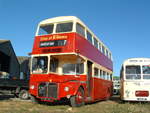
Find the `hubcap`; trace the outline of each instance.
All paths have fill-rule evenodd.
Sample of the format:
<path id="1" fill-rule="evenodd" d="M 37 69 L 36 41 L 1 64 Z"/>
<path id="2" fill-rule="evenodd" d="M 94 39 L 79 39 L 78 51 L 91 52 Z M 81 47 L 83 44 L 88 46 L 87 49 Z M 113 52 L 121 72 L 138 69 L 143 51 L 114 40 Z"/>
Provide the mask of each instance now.
<path id="1" fill-rule="evenodd" d="M 26 99 L 28 96 L 27 92 L 26 94 L 25 92 L 22 96 L 22 98 Z"/>

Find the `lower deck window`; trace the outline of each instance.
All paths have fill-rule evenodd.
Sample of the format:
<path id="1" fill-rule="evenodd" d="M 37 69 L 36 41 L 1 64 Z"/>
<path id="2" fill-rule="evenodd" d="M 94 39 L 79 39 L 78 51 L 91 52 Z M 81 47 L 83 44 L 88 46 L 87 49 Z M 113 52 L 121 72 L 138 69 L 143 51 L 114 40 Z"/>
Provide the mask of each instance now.
<path id="1" fill-rule="evenodd" d="M 106 73 L 107 72 L 103 71 L 103 79 L 106 79 Z"/>
<path id="2" fill-rule="evenodd" d="M 100 71 L 96 68 L 94 68 L 94 76 L 97 77 L 98 77 L 99 73 L 97 72 Z"/>
<path id="3" fill-rule="evenodd" d="M 84 72 L 84 64 L 82 63 L 78 64 L 76 64 L 76 70 L 77 74 L 83 74 Z"/>
<path id="4" fill-rule="evenodd" d="M 84 71 L 84 67 L 83 63 L 79 64 L 64 64 L 62 68 L 63 68 L 63 74 L 72 75 L 78 74 L 82 74 Z"/>
<path id="5" fill-rule="evenodd" d="M 50 71 L 53 72 L 57 72 L 58 64 L 59 64 L 58 59 L 51 57 L 50 64 Z"/>
<path id="6" fill-rule="evenodd" d="M 64 64 L 63 67 L 63 73 L 66 74 L 76 74 L 75 71 L 75 64 Z"/>
<path id="7" fill-rule="evenodd" d="M 110 76 L 108 72 L 107 75 L 107 80 L 110 80 Z"/>
<path id="8" fill-rule="evenodd" d="M 102 77 L 103 73 L 102 75 L 102 70 L 100 70 L 100 78 L 104 78 Z"/>

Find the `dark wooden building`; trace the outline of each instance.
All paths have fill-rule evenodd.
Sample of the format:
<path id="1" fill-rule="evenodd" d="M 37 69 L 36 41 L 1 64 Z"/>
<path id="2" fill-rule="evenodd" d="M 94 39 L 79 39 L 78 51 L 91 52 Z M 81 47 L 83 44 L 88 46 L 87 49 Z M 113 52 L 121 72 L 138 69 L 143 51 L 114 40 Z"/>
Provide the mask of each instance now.
<path id="1" fill-rule="evenodd" d="M 14 77 L 19 78 L 20 74 L 19 76 L 20 72 L 19 67 L 19 63 L 18 61 L 15 53 L 11 43 L 9 40 L 0 40 L 0 72 L 5 72 L 9 73 L 10 77 Z"/>
<path id="2" fill-rule="evenodd" d="M 17 56 L 18 62 L 19 60 L 20 68 L 20 79 L 29 79 L 30 71 L 30 57 L 24 56 Z"/>

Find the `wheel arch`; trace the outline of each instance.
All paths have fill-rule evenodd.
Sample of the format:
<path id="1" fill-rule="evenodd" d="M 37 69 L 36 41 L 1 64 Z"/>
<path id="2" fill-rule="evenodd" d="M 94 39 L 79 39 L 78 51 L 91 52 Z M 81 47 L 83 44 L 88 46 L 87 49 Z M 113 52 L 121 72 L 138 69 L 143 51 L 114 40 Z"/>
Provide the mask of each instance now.
<path id="1" fill-rule="evenodd" d="M 76 89 L 74 93 L 74 95 L 76 95 L 80 87 L 84 92 L 85 94 L 85 89 L 83 85 L 80 84 Z"/>

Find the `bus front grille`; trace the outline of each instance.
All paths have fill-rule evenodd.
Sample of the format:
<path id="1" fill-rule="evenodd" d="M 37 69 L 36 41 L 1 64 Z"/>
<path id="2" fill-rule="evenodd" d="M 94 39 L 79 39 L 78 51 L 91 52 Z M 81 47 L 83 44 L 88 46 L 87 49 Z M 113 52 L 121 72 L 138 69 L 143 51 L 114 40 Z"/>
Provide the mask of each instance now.
<path id="1" fill-rule="evenodd" d="M 40 83 L 38 89 L 38 96 L 40 97 L 44 97 L 57 98 L 57 94 L 58 96 L 57 91 L 57 84 L 53 83 Z"/>

